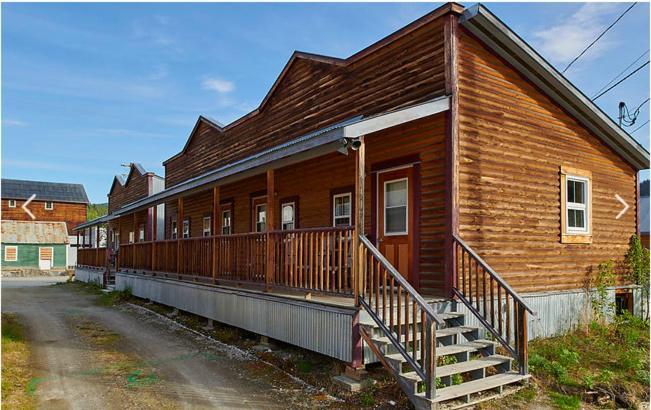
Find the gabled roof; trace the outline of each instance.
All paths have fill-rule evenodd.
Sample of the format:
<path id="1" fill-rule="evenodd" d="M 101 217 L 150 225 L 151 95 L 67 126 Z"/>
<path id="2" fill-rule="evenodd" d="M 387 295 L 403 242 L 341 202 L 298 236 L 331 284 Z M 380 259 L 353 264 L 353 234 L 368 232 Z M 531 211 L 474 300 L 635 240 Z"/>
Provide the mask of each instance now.
<path id="1" fill-rule="evenodd" d="M 508 62 L 558 104 L 638 170 L 649 168 L 649 153 L 639 143 L 620 127 L 605 113 L 521 38 L 497 17 L 481 4 L 477 4 L 468 9 L 463 13 L 460 24 L 481 40 L 497 54 Z"/>
<path id="2" fill-rule="evenodd" d="M 132 162 L 130 165 L 130 169 L 127 175 L 126 179 L 121 175 L 116 175 L 114 178 L 110 188 L 109 193 L 110 194 L 112 193 L 116 183 L 117 183 L 122 187 L 126 187 L 131 179 L 131 178 L 136 170 L 140 176 L 149 174 L 156 178 L 163 180 L 164 178 L 155 174 L 156 173 L 146 171 L 140 163 Z"/>
<path id="3" fill-rule="evenodd" d="M 3 199 L 22 199 L 27 200 L 34 194 L 36 195 L 35 200 L 42 201 L 47 201 L 88 204 L 89 202 L 84 186 L 80 184 L 62 183 L 24 180 L 7 179 L 3 178 L 1 181 L 1 195 Z"/>
<path id="4" fill-rule="evenodd" d="M 0 224 L 1 228 L 2 242 L 8 244 L 61 244 L 68 243 L 68 236 L 66 222 L 19 221 L 11 220 L 3 220 Z"/>
<path id="5" fill-rule="evenodd" d="M 113 213 L 114 217 L 122 215 L 161 203 L 182 193 L 188 195 L 209 185 L 218 182 L 222 184 L 228 183 L 261 173 L 269 166 L 281 167 L 337 151 L 347 151 L 348 140 L 363 135 L 371 135 L 375 132 L 405 123 L 441 113 L 450 109 L 450 96 L 442 96 L 430 101 L 367 117 L 358 116 L 336 123 L 289 141 L 256 153 L 237 161 L 230 163 L 177 184 L 162 191 L 125 205 Z"/>
<path id="6" fill-rule="evenodd" d="M 121 175 L 115 175 L 109 191 L 109 193 L 110 195 L 113 191 L 115 187 L 116 183 L 120 185 L 118 186 L 124 187 L 125 181 L 124 182 L 124 177 Z"/>
<path id="7" fill-rule="evenodd" d="M 222 133 L 243 123 L 263 111 L 268 102 L 272 97 L 285 77 L 289 74 L 297 62 L 301 60 L 312 62 L 327 64 L 339 67 L 345 67 L 350 65 L 379 49 L 395 41 L 425 25 L 447 13 L 451 12 L 461 14 L 465 8 L 457 3 L 447 3 L 371 45 L 345 59 L 322 55 L 298 51 L 294 51 L 292 55 L 270 89 L 265 96 L 258 107 L 249 113 L 227 125 L 223 125 L 205 116 L 200 115 L 182 150 L 178 153 L 164 161 L 163 165 L 185 153 L 200 124 L 203 122 L 211 126 L 220 133 Z"/>

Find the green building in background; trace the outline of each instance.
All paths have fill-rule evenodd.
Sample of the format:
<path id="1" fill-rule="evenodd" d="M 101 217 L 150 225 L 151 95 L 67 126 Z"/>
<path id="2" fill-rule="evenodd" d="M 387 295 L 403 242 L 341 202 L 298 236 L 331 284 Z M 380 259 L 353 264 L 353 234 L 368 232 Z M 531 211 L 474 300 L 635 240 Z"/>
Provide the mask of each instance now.
<path id="1" fill-rule="evenodd" d="M 66 270 L 69 241 L 65 222 L 16 221 L 12 220 L 2 220 L 1 224 L 2 238 L 1 248 L 2 256 L 2 270 L 3 274 L 11 272 L 42 271 L 61 272 Z"/>

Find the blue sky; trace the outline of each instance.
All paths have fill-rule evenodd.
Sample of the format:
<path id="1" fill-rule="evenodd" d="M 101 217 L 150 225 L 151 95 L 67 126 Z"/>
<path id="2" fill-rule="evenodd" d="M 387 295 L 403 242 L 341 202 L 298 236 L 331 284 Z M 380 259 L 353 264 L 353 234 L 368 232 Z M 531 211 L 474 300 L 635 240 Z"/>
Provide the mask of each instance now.
<path id="1" fill-rule="evenodd" d="M 227 124 L 257 107 L 295 49 L 339 57 L 349 56 L 439 6 L 431 3 L 335 4 L 154 4 L 150 3 L 68 4 L 2 3 L 2 177 L 84 183 L 92 202 L 105 202 L 113 174 L 124 172 L 119 164 L 138 161 L 147 169 L 163 174 L 162 162 L 181 149 L 199 114 L 205 114 Z M 629 3 L 486 3 L 489 8 L 555 65 L 562 68 L 625 9 Z M 590 97 L 649 47 L 649 3 L 639 3 L 604 38 L 566 73 L 569 78 Z M 597 101 L 604 111 L 616 118 L 619 100 L 634 108 L 649 96 L 649 71 L 648 67 Z M 632 135 L 649 149 L 649 125 Z M 643 106 L 637 125 L 648 121 L 650 104 Z"/>

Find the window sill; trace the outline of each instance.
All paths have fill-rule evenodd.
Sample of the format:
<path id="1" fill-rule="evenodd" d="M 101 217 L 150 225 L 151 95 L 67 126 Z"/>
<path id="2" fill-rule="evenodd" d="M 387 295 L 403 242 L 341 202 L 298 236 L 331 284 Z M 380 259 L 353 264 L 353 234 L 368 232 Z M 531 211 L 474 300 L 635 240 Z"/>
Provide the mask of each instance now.
<path id="1" fill-rule="evenodd" d="M 576 244 L 592 244 L 592 235 L 588 234 L 561 234 L 561 243 Z"/>

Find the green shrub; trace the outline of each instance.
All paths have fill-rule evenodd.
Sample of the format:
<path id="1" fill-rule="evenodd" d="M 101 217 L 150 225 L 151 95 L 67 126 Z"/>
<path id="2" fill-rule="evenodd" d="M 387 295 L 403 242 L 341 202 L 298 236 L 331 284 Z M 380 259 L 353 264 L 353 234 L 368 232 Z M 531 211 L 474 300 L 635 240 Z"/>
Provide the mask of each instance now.
<path id="1" fill-rule="evenodd" d="M 571 351 L 567 349 L 563 348 L 559 353 L 558 358 L 559 363 L 566 367 L 579 363 L 579 352 Z"/>
<path id="2" fill-rule="evenodd" d="M 609 261 L 599 264 L 597 268 L 597 274 L 592 283 L 593 291 L 591 294 L 591 302 L 593 314 L 597 321 L 604 322 L 607 317 L 611 317 L 615 310 L 615 303 L 609 297 L 608 288 L 614 286 L 615 282 L 614 265 L 614 261 L 610 259 Z"/>

